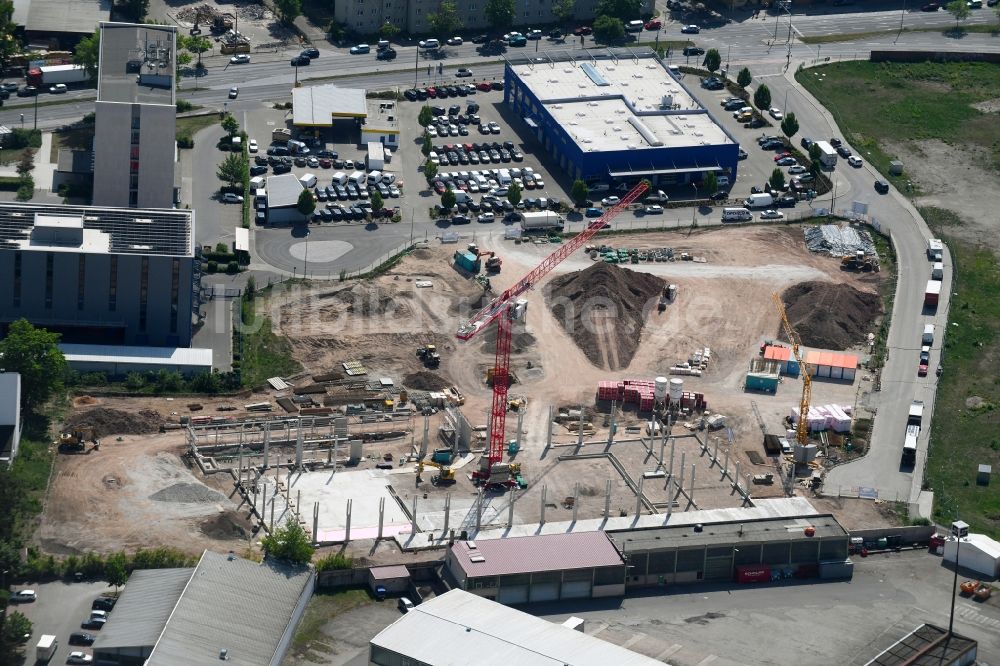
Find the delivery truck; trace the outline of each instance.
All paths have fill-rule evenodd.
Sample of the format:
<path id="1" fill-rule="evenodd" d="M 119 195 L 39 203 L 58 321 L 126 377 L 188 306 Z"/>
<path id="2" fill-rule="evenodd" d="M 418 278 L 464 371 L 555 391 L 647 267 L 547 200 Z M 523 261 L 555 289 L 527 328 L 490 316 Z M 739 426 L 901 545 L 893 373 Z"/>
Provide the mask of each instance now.
<path id="1" fill-rule="evenodd" d="M 936 262 L 943 262 L 943 242 L 939 239 L 933 238 L 927 240 L 927 255 L 929 261 Z"/>
<path id="2" fill-rule="evenodd" d="M 921 426 L 924 407 L 924 403 L 919 400 L 912 400 L 908 412 L 907 426 L 913 425 Z"/>
<path id="3" fill-rule="evenodd" d="M 838 155 L 835 149 L 826 141 L 818 141 L 814 143 L 818 148 L 820 152 L 819 159 L 820 162 L 825 168 L 830 169 L 834 168 L 837 162 Z"/>
<path id="4" fill-rule="evenodd" d="M 766 208 L 772 206 L 774 203 L 774 199 L 770 193 L 758 193 L 756 194 L 751 194 L 750 197 L 745 200 L 744 204 L 746 208 Z"/>
<path id="5" fill-rule="evenodd" d="M 559 215 L 550 211 L 542 211 L 538 212 L 523 212 L 521 226 L 525 231 L 536 230 L 548 230 L 555 229 L 562 230 L 564 223 L 563 218 Z"/>
<path id="6" fill-rule="evenodd" d="M 58 65 L 29 68 L 26 78 L 27 84 L 39 88 L 60 84 L 68 84 L 83 83 L 89 81 L 90 77 L 85 68 L 80 65 Z"/>
<path id="7" fill-rule="evenodd" d="M 54 655 L 58 646 L 57 636 L 53 635 L 42 635 L 39 640 L 36 646 L 36 661 L 41 662 L 48 662 Z"/>
<path id="8" fill-rule="evenodd" d="M 904 465 L 912 465 L 915 463 L 920 429 L 920 425 L 908 425 L 905 432 L 903 449 L 901 458 Z"/>
<path id="9" fill-rule="evenodd" d="M 932 308 L 936 308 L 939 302 L 942 282 L 934 280 L 928 280 L 925 290 L 924 301 L 925 307 Z"/>
<path id="10" fill-rule="evenodd" d="M 929 346 L 933 344 L 934 339 L 935 327 L 933 324 L 927 324 L 924 328 L 921 341 L 921 344 L 925 346 Z"/>

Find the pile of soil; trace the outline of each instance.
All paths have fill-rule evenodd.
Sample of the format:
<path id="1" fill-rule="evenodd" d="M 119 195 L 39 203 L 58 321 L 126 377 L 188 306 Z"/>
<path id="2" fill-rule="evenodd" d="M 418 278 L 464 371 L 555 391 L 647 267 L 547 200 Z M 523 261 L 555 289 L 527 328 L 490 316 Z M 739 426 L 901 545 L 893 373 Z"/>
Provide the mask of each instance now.
<path id="1" fill-rule="evenodd" d="M 232 511 L 228 511 L 203 521 L 199 524 L 199 528 L 202 533 L 211 538 L 220 540 L 241 539 L 247 539 L 252 533 L 252 524 L 242 516 Z"/>
<path id="2" fill-rule="evenodd" d="M 429 371 L 422 370 L 405 375 L 402 382 L 404 386 L 415 390 L 438 391 L 448 386 L 448 382 L 443 378 Z"/>
<path id="3" fill-rule="evenodd" d="M 83 425 L 94 427 L 95 434 L 98 438 L 120 434 L 146 434 L 158 432 L 164 419 L 159 413 L 153 410 L 146 409 L 135 412 L 130 412 L 109 408 L 99 407 L 71 415 L 66 422 L 66 427 L 71 428 Z"/>
<path id="4" fill-rule="evenodd" d="M 790 323 L 804 346 L 834 350 L 844 350 L 864 342 L 867 334 L 875 330 L 875 322 L 883 313 L 881 301 L 877 293 L 861 291 L 849 285 L 815 281 L 795 284 L 782 293 L 782 298 Z M 782 326 L 777 336 L 786 340 Z"/>
<path id="5" fill-rule="evenodd" d="M 150 496 L 150 500 L 165 502 L 200 503 L 213 503 L 225 500 L 224 495 L 201 484 L 195 483 L 185 483 L 181 482 L 164 488 Z"/>
<path id="6" fill-rule="evenodd" d="M 597 366 L 620 369 L 628 366 L 638 347 L 646 313 L 655 305 L 666 283 L 663 279 L 650 274 L 637 272 L 615 265 L 598 262 L 586 269 L 555 278 L 546 289 L 546 299 L 550 310 L 588 359 Z M 593 324 L 597 319 L 601 319 L 602 325 Z"/>

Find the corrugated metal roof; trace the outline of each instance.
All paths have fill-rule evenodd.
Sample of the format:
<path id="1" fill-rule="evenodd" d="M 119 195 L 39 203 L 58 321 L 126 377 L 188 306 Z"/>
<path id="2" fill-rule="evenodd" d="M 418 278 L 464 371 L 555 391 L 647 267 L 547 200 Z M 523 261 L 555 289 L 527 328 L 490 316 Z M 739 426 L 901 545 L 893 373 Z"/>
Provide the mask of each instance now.
<path id="1" fill-rule="evenodd" d="M 406 578 L 411 575 L 405 565 L 392 565 L 390 566 L 372 567 L 370 570 L 371 575 L 374 580 L 383 580 L 401 578 Z"/>
<path id="2" fill-rule="evenodd" d="M 836 352 L 820 351 L 810 351 L 806 353 L 805 362 L 810 365 L 817 366 L 823 366 L 856 369 L 858 363 L 858 359 L 857 355 Z"/>
<path id="3" fill-rule="evenodd" d="M 271 176 L 266 179 L 266 187 L 268 208 L 279 208 L 292 206 L 296 206 L 300 195 L 304 188 L 302 184 L 294 173 L 288 173 L 275 176 Z"/>
<path id="4" fill-rule="evenodd" d="M 366 91 L 362 89 L 344 88 L 334 85 L 319 85 L 293 89 L 293 124 L 309 126 L 331 126 L 334 117 L 365 118 L 368 114 L 366 99 Z"/>
<path id="5" fill-rule="evenodd" d="M 299 600 L 303 594 L 311 594 L 313 575 L 310 569 L 291 568 L 269 562 L 261 564 L 236 557 L 230 561 L 226 555 L 205 551 L 195 571 L 169 619 L 145 666 L 184 666 L 219 665 L 220 649 L 228 650 L 228 663 L 232 666 L 270 666 Z"/>
<path id="6" fill-rule="evenodd" d="M 563 666 L 663 666 L 661 662 L 583 633 L 533 616 L 461 590 L 456 589 L 417 606 L 373 638 L 371 644 L 435 666 L 466 666 L 473 662 L 478 666 Z"/>
<path id="7" fill-rule="evenodd" d="M 624 561 L 621 555 L 603 531 L 543 535 L 456 542 L 452 548 L 455 561 L 469 577 L 518 574 L 531 572 L 556 571 L 622 565 Z"/>
<path id="8" fill-rule="evenodd" d="M 109 616 L 109 620 L 100 632 L 94 644 L 94 652 L 123 648 L 152 647 L 160 636 L 169 617 L 195 569 L 191 568 L 175 568 L 177 569 L 139 570 L 133 572 L 113 612 Z"/>

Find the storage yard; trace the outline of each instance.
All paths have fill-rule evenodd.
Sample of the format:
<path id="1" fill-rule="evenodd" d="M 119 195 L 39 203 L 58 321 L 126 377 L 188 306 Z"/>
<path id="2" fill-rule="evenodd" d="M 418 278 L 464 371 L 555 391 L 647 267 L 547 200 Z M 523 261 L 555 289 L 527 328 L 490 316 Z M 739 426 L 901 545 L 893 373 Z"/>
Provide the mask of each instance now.
<path id="1" fill-rule="evenodd" d="M 134 435 L 103 428 L 101 450 L 60 458 L 40 534 L 44 543 L 62 541 L 74 549 L 110 549 L 151 544 L 143 525 L 156 522 L 162 543 L 246 543 L 257 529 L 295 516 L 322 544 L 393 536 L 404 549 L 414 524 L 440 541 L 449 530 L 578 519 L 748 506 L 753 498 L 786 496 L 783 475 L 791 459 L 791 416 L 797 417 L 802 380 L 769 365 L 763 354 L 765 342 L 777 342 L 781 323 L 771 295 L 782 292 L 789 315 L 811 306 L 853 326 L 839 331 L 838 345 L 808 353 L 849 352 L 863 366 L 868 336 L 878 327 L 877 285 L 885 274 L 843 270 L 839 260 L 807 250 L 801 227 L 746 228 L 627 236 L 613 244 L 636 252 L 670 247 L 675 259 L 612 265 L 581 250 L 571 255 L 527 297 L 526 317 L 513 330 L 504 456 L 511 481 L 477 488 L 474 477 L 487 441 L 496 330 L 485 330 L 468 343 L 455 338 L 456 327 L 559 245 L 478 237 L 478 245 L 503 257 L 502 273 L 490 275 L 492 293 L 453 266 L 454 245 L 429 245 L 412 253 L 384 275 L 367 281 L 275 290 L 265 307 L 307 371 L 238 397 L 189 404 L 180 398 L 79 399 L 73 418 L 79 424 L 115 408 L 135 415 Z M 837 457 L 843 427 L 862 412 L 872 378 L 861 366 L 852 380 L 817 374 L 812 389 L 811 429 L 829 428 L 817 454 Z M 755 363 L 776 373 L 775 391 L 752 390 L 746 369 Z M 820 462 L 803 460 L 793 484 L 802 495 Z M 764 444 L 765 434 L 787 441 L 785 452 Z M 147 435 L 157 412 L 168 431 Z M 74 510 L 83 503 L 103 508 L 86 516 Z M 845 505 L 830 501 L 824 508 L 836 512 Z"/>

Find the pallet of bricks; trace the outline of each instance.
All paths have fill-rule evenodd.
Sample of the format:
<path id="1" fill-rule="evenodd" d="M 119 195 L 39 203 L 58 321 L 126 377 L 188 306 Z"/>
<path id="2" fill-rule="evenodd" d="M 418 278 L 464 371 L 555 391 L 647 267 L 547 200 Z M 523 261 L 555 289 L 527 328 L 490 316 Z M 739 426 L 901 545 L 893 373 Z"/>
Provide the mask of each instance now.
<path id="1" fill-rule="evenodd" d="M 621 381 L 599 381 L 598 386 L 598 400 L 621 402 L 625 404 L 636 404 L 640 411 L 651 411 L 654 406 L 654 382 L 649 380 L 628 379 Z"/>

